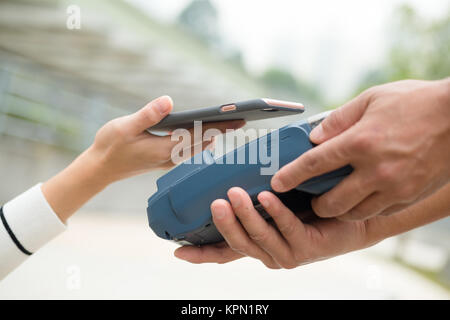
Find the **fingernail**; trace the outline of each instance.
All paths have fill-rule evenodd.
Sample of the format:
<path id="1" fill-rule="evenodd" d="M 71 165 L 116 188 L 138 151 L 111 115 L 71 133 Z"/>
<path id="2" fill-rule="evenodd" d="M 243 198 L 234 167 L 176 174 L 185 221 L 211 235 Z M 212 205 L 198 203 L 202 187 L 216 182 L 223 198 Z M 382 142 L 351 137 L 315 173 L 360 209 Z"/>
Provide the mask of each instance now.
<path id="1" fill-rule="evenodd" d="M 315 141 L 321 141 L 324 135 L 324 133 L 323 129 L 322 124 L 320 124 L 317 126 L 311 131 L 310 136 L 310 140 Z"/>
<path id="2" fill-rule="evenodd" d="M 162 96 L 154 101 L 154 105 L 157 109 L 161 115 L 162 115 L 166 114 L 169 110 L 171 101 L 171 98 L 168 96 Z"/>
<path id="3" fill-rule="evenodd" d="M 218 219 L 219 220 L 224 218 L 226 213 L 224 208 L 222 207 L 217 207 L 216 209 L 212 211 L 212 214 L 214 219 Z"/>
<path id="4" fill-rule="evenodd" d="M 268 200 L 263 197 L 259 197 L 262 199 L 259 199 L 259 201 L 264 208 L 268 208 L 270 204 Z"/>
<path id="5" fill-rule="evenodd" d="M 233 208 L 238 208 L 240 206 L 241 202 L 241 200 L 240 195 L 235 193 L 234 191 L 230 190 L 229 194 L 227 195 L 230 197 L 231 203 Z"/>
<path id="6" fill-rule="evenodd" d="M 274 190 L 277 191 L 283 190 L 284 186 L 282 182 L 277 178 L 273 177 L 275 178 L 272 178 L 271 185 Z"/>

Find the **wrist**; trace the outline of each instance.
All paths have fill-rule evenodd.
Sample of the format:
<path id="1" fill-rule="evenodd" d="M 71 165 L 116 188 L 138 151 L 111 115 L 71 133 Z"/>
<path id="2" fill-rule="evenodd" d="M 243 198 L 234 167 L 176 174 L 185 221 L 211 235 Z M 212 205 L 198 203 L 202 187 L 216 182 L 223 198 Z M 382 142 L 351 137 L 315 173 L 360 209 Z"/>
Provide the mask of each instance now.
<path id="1" fill-rule="evenodd" d="M 47 201 L 59 218 L 64 222 L 82 206 L 94 196 L 105 188 L 110 182 L 107 175 L 103 174 L 100 164 L 94 151 L 90 147 L 77 158 L 66 168 L 55 176 L 50 179 L 42 185 L 42 191 Z"/>
<path id="2" fill-rule="evenodd" d="M 75 171 L 79 174 L 83 182 L 96 188 L 100 188 L 102 189 L 106 187 L 110 184 L 116 181 L 106 165 L 104 160 L 103 153 L 98 151 L 94 146 L 91 146 L 83 152 L 67 169 Z"/>

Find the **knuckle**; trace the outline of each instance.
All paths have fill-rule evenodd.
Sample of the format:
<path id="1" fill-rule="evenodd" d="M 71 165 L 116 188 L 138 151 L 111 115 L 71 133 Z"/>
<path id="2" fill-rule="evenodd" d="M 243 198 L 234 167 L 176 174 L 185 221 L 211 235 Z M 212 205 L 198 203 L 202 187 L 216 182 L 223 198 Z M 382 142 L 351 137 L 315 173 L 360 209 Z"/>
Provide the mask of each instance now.
<path id="1" fill-rule="evenodd" d="M 323 200 L 317 203 L 319 204 L 316 209 L 318 212 L 316 213 L 320 216 L 330 216 L 330 213 L 333 212 L 341 213 L 342 212 L 344 207 L 344 202 L 343 204 L 342 200 L 326 197 L 320 200 Z"/>
<path id="2" fill-rule="evenodd" d="M 242 255 L 243 255 L 247 256 L 248 254 L 249 246 L 246 244 L 229 244 L 230 248 L 234 251 Z"/>
<path id="3" fill-rule="evenodd" d="M 363 91 L 358 97 L 360 100 L 368 104 L 370 101 L 374 99 L 380 89 L 381 85 L 376 85 L 378 86 L 373 86 Z"/>
<path id="4" fill-rule="evenodd" d="M 308 153 L 305 153 L 303 156 L 303 161 L 305 170 L 308 172 L 314 172 L 317 170 L 318 164 L 319 163 L 317 157 L 312 156 Z"/>
<path id="5" fill-rule="evenodd" d="M 143 118 L 151 125 L 152 125 L 156 124 L 159 120 L 155 113 L 154 108 L 145 108 L 140 111 Z"/>
<path id="6" fill-rule="evenodd" d="M 397 195 L 401 200 L 407 202 L 411 202 L 415 200 L 417 196 L 418 192 L 418 188 L 415 185 L 411 184 L 406 184 L 408 185 L 403 186 L 398 190 Z"/>
<path id="7" fill-rule="evenodd" d="M 287 170 L 282 170 L 277 173 L 277 176 L 280 182 L 284 185 L 288 185 L 290 183 L 291 179 L 291 172 L 287 172 Z"/>
<path id="8" fill-rule="evenodd" d="M 278 227 L 279 230 L 283 235 L 288 237 L 294 234 L 295 234 L 296 229 L 296 225 L 293 223 L 289 223 L 291 224 L 287 224 Z"/>
<path id="9" fill-rule="evenodd" d="M 325 132 L 334 132 L 334 131 L 339 129 L 344 120 L 343 117 L 342 113 L 341 108 L 338 108 L 328 117 L 322 122 L 322 127 Z"/>
<path id="10" fill-rule="evenodd" d="M 354 151 L 364 153 L 372 150 L 374 146 L 374 142 L 373 137 L 369 134 L 365 133 L 367 134 L 361 134 L 356 136 L 353 140 L 352 144 L 352 148 Z"/>
<path id="11" fill-rule="evenodd" d="M 380 127 L 381 126 L 368 124 L 368 128 L 362 133 L 360 133 L 354 137 L 350 145 L 353 151 L 362 153 L 373 152 L 377 151 L 383 144 L 387 137 L 386 135 Z"/>
<path id="12" fill-rule="evenodd" d="M 126 136 L 126 132 L 125 127 L 122 122 L 120 118 L 112 120 L 111 120 L 107 125 L 110 131 L 114 136 L 116 138 L 123 138 Z"/>
<path id="13" fill-rule="evenodd" d="M 395 167 L 391 165 L 387 164 L 384 165 L 379 165 L 375 172 L 376 178 L 379 181 L 389 184 L 391 184 L 397 180 L 397 171 Z"/>
<path id="14" fill-rule="evenodd" d="M 293 261 L 286 261 L 281 263 L 280 262 L 281 267 L 285 269 L 289 269 L 288 270 L 296 268 L 298 265 Z"/>
<path id="15" fill-rule="evenodd" d="M 372 87 L 367 89 L 360 93 L 361 94 L 357 97 L 360 99 L 364 101 L 364 100 L 368 100 L 374 94 L 376 86 L 374 86 Z"/>
<path id="16" fill-rule="evenodd" d="M 270 233 L 266 230 L 261 232 L 249 234 L 250 239 L 258 243 L 267 243 L 269 240 L 270 242 Z"/>
<path id="17" fill-rule="evenodd" d="M 243 203 L 245 204 L 240 204 L 239 207 L 236 207 L 237 210 L 236 213 L 239 217 L 241 219 L 246 222 L 251 223 L 251 221 L 255 216 L 257 213 L 254 208 L 252 204 L 251 204 Z M 261 233 L 265 233 L 266 231 L 264 228 L 263 230 L 259 230 L 255 232 L 255 236 L 257 236 Z"/>
<path id="18" fill-rule="evenodd" d="M 353 209 L 345 215 L 345 218 L 348 220 L 361 220 L 365 218 L 366 216 L 365 212 L 359 209 Z"/>
<path id="19" fill-rule="evenodd" d="M 387 211 L 382 211 L 384 212 L 380 213 L 380 215 L 385 216 L 389 216 L 393 214 L 395 212 L 391 210 L 385 210 Z"/>
<path id="20" fill-rule="evenodd" d="M 293 253 L 293 258 L 297 266 L 302 264 L 306 262 L 307 260 L 305 257 L 303 252 L 298 252 L 298 251 Z"/>

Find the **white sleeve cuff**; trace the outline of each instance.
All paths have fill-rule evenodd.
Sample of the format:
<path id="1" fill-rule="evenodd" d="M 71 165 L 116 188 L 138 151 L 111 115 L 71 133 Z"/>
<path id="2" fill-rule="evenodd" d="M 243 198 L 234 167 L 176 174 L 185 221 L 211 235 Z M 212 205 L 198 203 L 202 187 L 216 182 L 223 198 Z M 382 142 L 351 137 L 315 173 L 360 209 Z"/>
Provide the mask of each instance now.
<path id="1" fill-rule="evenodd" d="M 42 184 L 38 184 L 22 194 L 5 204 L 3 208 L 3 213 L 10 230 L 24 249 L 31 253 L 36 251 L 48 242 L 61 233 L 66 229 L 66 225 L 62 222 L 52 209 L 45 198 L 41 190 Z"/>

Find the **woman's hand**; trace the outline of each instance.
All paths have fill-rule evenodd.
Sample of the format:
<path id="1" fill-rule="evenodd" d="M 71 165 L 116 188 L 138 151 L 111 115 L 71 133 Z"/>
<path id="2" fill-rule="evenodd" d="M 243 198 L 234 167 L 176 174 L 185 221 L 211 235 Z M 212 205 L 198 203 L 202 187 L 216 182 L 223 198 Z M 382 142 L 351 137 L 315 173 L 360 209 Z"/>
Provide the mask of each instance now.
<path id="1" fill-rule="evenodd" d="M 217 200 L 212 203 L 211 207 L 214 223 L 223 236 L 226 242 L 213 245 L 206 245 L 201 247 L 187 246 L 179 248 L 175 252 L 175 256 L 193 263 L 226 263 L 247 256 L 260 260 L 268 267 L 276 269 L 283 268 L 291 269 L 304 264 L 310 263 L 368 247 L 384 239 L 450 215 L 450 183 L 433 195 L 419 203 L 391 216 L 379 216 L 363 221 L 344 221 L 333 218 L 318 218 L 307 223 L 303 222 L 272 193 L 265 191 L 258 195 L 258 200 L 273 219 L 275 226 L 264 220 L 254 208 L 251 199 L 243 189 L 233 188 L 229 190 L 228 195 L 230 202 L 223 200 Z"/>
<path id="2" fill-rule="evenodd" d="M 170 97 L 163 96 L 151 102 L 135 113 L 115 119 L 107 123 L 98 131 L 93 144 L 84 152 L 68 167 L 50 180 L 43 184 L 42 190 L 48 202 L 60 218 L 64 221 L 93 196 L 102 190 L 110 183 L 155 169 L 166 169 L 174 165 L 171 159 L 171 150 L 179 141 L 172 141 L 170 135 L 164 136 L 158 136 L 150 134 L 145 130 L 159 122 L 170 113 L 174 105 Z M 217 123 L 211 123 L 203 125 L 204 132 L 210 128 L 215 128 L 222 132 L 228 129 L 236 129 L 244 125 L 244 121 L 228 121 Z M 201 147 L 206 148 L 206 143 Z"/>
<path id="3" fill-rule="evenodd" d="M 87 151 L 92 157 L 96 159 L 99 173 L 101 172 L 101 176 L 107 179 L 109 183 L 115 181 L 146 172 L 153 169 L 166 169 L 174 166 L 171 156 L 172 149 L 180 141 L 172 141 L 170 135 L 164 136 L 159 136 L 150 134 L 145 130 L 160 122 L 163 118 L 171 112 L 173 105 L 171 98 L 167 96 L 163 96 L 151 102 L 136 113 L 112 120 L 105 125 L 98 131 L 94 143 Z M 226 122 L 210 123 L 202 125 L 203 132 L 211 128 L 219 129 L 222 133 L 227 129 L 237 129 L 244 125 L 244 121 L 228 121 Z M 203 149 L 212 142 L 208 141 L 203 144 Z M 192 149 L 195 141 L 191 141 Z M 190 135 L 193 137 L 193 128 Z"/>

